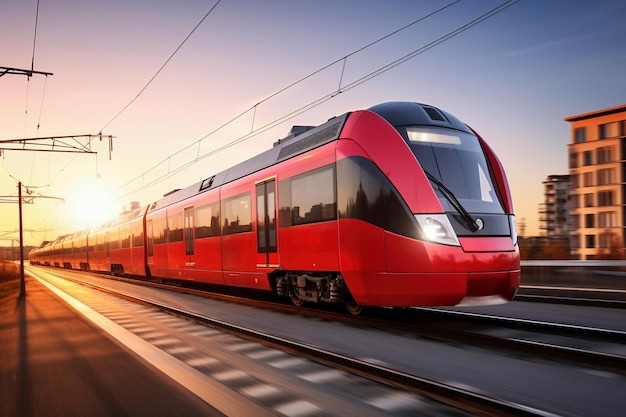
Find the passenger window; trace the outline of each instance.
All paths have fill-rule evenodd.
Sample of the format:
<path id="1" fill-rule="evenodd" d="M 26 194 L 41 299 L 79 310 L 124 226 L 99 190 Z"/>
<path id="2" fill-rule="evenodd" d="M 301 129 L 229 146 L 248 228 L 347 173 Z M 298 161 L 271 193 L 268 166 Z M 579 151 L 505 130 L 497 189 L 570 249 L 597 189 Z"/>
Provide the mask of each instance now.
<path id="1" fill-rule="evenodd" d="M 179 242 L 183 241 L 183 216 L 181 212 L 173 214 L 168 214 L 168 228 L 169 242 Z"/>
<path id="2" fill-rule="evenodd" d="M 223 235 L 253 231 L 252 229 L 251 192 L 245 193 L 229 198 L 223 200 L 223 207 L 222 211 L 224 218 Z"/>
<path id="3" fill-rule="evenodd" d="M 220 236 L 219 203 L 212 203 L 196 208 L 196 223 L 195 227 L 196 239 L 216 236 Z"/>
<path id="4" fill-rule="evenodd" d="M 335 169 L 334 165 L 330 165 L 293 177 L 291 182 L 292 224 L 295 225 L 332 220 L 337 219 L 336 204 Z"/>

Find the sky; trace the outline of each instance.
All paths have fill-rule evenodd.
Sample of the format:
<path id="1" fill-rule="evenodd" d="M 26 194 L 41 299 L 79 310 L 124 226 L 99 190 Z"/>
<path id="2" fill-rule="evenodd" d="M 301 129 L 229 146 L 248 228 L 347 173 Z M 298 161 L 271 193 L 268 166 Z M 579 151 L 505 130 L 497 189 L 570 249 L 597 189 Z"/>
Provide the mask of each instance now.
<path id="1" fill-rule="evenodd" d="M 93 154 L 5 151 L 0 157 L 0 196 L 16 196 L 19 180 L 36 199 L 23 207 L 25 245 L 34 245 L 112 218 L 135 200 L 146 206 L 173 189 L 184 188 L 271 147 L 274 141 L 285 136 L 292 125 L 318 125 L 335 116 L 388 101 L 412 101 L 430 104 L 450 112 L 479 132 L 497 153 L 508 175 L 519 226 L 524 223 L 523 236 L 540 235 L 538 207 L 543 200 L 543 182 L 549 174 L 567 174 L 567 145 L 570 141 L 570 125 L 563 118 L 626 103 L 626 0 L 521 0 L 465 30 L 458 30 L 507 0 L 334 0 L 307 1 L 201 0 L 110 0 L 28 0 L 4 0 L 0 6 L 0 66 L 48 72 L 54 75 L 5 75 L 0 78 L 0 140 L 101 133 L 114 136 L 111 154 L 108 141 L 91 140 Z M 12 245 L 17 237 L 18 207 L 14 202 L 0 204 L 0 246 Z M 415 51 L 414 57 L 362 83 L 356 81 Z M 361 48 L 423 17 L 419 22 L 367 48 Z M 296 111 L 318 101 L 318 105 L 305 112 Z M 442 12 L 426 16 L 449 4 Z"/>

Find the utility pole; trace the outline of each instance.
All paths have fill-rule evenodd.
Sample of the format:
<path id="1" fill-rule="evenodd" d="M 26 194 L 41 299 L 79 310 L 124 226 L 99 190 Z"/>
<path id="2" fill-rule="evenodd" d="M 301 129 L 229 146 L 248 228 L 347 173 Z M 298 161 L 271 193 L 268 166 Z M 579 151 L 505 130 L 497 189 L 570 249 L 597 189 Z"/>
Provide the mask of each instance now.
<path id="1" fill-rule="evenodd" d="M 20 293 L 19 297 L 24 299 L 25 295 L 25 280 L 24 271 L 23 236 L 23 231 L 22 208 L 22 185 L 21 180 L 18 184 L 18 196 L 19 218 L 19 235 L 20 257 Z"/>
<path id="2" fill-rule="evenodd" d="M 31 196 L 24 198 L 23 195 L 23 189 L 24 187 L 21 181 L 18 181 L 18 194 L 17 198 L 19 219 L 19 236 L 20 270 L 20 298 L 25 297 L 25 282 L 24 263 L 23 218 L 23 203 L 32 204 L 35 198 L 44 198 L 65 201 L 62 198 L 46 196 L 42 195 L 32 196 L 30 191 L 27 188 L 27 193 Z M 10 196 L 0 196 L 0 203 L 14 203 L 15 195 Z"/>
<path id="3" fill-rule="evenodd" d="M 111 159 L 111 153 L 113 149 L 113 135 L 104 136 L 101 132 L 96 135 L 90 134 L 43 137 L 0 140 L 0 157 L 7 151 L 31 151 L 56 152 L 96 154 L 91 148 L 91 141 L 96 138 L 100 141 L 107 137 L 109 144 L 109 159 Z M 25 287 L 24 260 L 23 226 L 22 207 L 22 182 L 18 180 L 19 234 L 20 258 L 20 298 L 24 298 L 26 294 Z M 32 67 L 31 70 L 0 66 L 0 77 L 7 75 L 24 75 L 30 78 L 32 75 L 41 75 L 48 76 L 53 74 L 49 72 L 35 71 Z M 36 198 L 50 198 L 64 200 L 56 197 L 36 196 L 38 197 L 31 196 L 30 203 Z M 0 200 L 0 203 L 9 202 L 13 202 Z M 27 193 L 30 193 L 27 186 Z"/>

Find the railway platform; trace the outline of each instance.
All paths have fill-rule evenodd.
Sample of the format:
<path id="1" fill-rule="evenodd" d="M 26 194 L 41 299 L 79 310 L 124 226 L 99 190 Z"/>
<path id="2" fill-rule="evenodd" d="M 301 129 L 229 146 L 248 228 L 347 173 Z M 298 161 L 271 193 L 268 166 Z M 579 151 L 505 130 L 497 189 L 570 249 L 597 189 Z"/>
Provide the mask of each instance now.
<path id="1" fill-rule="evenodd" d="M 35 279 L 26 277 L 26 297 L 19 298 L 19 281 L 0 282 L 0 417 L 19 416 L 153 416 L 222 416 L 220 412 L 206 403 L 125 348 L 103 331 L 88 321 Z"/>

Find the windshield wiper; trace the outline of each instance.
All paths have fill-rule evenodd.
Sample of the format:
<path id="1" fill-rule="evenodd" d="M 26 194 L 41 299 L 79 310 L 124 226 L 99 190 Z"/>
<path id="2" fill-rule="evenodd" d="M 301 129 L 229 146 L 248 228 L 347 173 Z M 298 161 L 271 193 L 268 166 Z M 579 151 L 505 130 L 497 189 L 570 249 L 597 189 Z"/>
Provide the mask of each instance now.
<path id="1" fill-rule="evenodd" d="M 459 214 L 467 227 L 470 231 L 474 232 L 480 228 L 473 217 L 471 216 L 459 201 L 451 190 L 444 185 L 441 181 L 427 171 L 425 169 L 424 171 L 427 177 L 430 181 L 437 185 L 437 186 L 444 196 L 451 204 Z"/>

